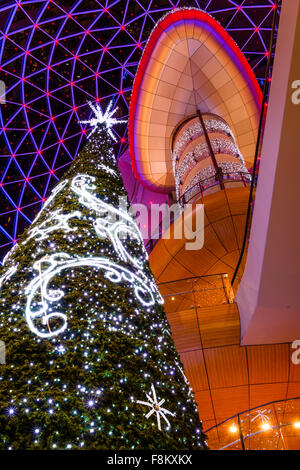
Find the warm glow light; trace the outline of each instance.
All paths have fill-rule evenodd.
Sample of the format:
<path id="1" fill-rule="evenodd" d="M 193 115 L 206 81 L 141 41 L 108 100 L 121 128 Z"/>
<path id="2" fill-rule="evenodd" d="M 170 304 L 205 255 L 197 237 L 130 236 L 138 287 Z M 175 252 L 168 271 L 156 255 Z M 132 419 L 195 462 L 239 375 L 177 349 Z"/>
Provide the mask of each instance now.
<path id="1" fill-rule="evenodd" d="M 229 429 L 229 432 L 232 433 L 236 433 L 238 430 L 237 426 L 235 425 L 237 424 L 232 424 Z"/>
<path id="2" fill-rule="evenodd" d="M 271 427 L 272 426 L 268 423 L 263 423 L 261 427 L 263 431 L 268 431 Z"/>
<path id="3" fill-rule="evenodd" d="M 295 422 L 293 425 L 294 427 L 298 429 L 299 427 L 300 429 L 300 422 Z"/>
<path id="4" fill-rule="evenodd" d="M 175 301 L 175 297 L 171 297 L 171 300 L 174 301 Z"/>

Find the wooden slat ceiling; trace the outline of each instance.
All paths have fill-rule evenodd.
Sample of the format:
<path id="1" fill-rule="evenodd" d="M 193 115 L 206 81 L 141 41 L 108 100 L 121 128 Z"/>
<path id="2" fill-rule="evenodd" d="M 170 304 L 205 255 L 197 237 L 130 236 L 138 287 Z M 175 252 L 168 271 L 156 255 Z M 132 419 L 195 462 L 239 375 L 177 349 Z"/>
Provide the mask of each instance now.
<path id="1" fill-rule="evenodd" d="M 203 422 L 203 428 L 207 429 L 239 413 L 272 401 L 300 396 L 300 367 L 292 364 L 290 344 L 282 344 L 247 346 L 240 346 L 240 323 L 238 309 L 236 303 L 226 303 L 228 300 L 216 280 L 218 276 L 207 277 L 208 274 L 227 273 L 230 277 L 236 264 L 242 241 L 249 188 L 234 188 L 216 192 L 203 198 L 205 215 L 205 231 L 204 248 L 198 251 L 185 251 L 185 240 L 160 239 L 150 256 L 150 264 L 157 281 L 167 283 L 159 285 L 162 295 L 167 296 L 165 307 L 175 343 L 179 352 L 188 378 L 194 391 L 200 417 Z M 294 434 L 287 437 L 290 448 L 299 448 L 300 432 L 293 430 Z M 261 448 L 263 441 L 261 436 L 249 442 L 250 448 Z M 218 446 L 230 442 L 228 435 L 223 437 L 218 434 Z M 189 278 L 193 276 L 205 276 L 197 281 L 187 280 L 171 283 L 171 281 Z M 273 448 L 280 448 L 282 443 L 275 439 Z M 295 415 L 300 422 L 300 409 Z"/>
<path id="2" fill-rule="evenodd" d="M 284 400 L 289 397 L 300 396 L 300 369 L 291 363 L 291 350 L 289 344 L 285 344 L 250 346 L 240 346 L 240 326 L 237 305 L 233 303 L 200 308 L 196 308 L 167 314 L 174 340 L 180 354 L 187 376 L 195 393 L 200 416 L 204 424 L 204 428 L 208 428 L 238 413 L 274 400 Z"/>
<path id="3" fill-rule="evenodd" d="M 150 254 L 150 265 L 157 282 L 168 282 L 173 280 L 208 274 L 228 273 L 231 277 L 237 261 L 242 243 L 249 191 L 248 187 L 239 188 L 232 188 L 210 194 L 197 202 L 204 204 L 205 225 L 204 234 L 204 247 L 197 251 L 185 249 L 186 239 L 178 240 L 172 237 L 172 229 L 166 235 L 170 234 L 170 238 L 161 238 Z M 178 218 L 175 223 L 179 222 Z"/>

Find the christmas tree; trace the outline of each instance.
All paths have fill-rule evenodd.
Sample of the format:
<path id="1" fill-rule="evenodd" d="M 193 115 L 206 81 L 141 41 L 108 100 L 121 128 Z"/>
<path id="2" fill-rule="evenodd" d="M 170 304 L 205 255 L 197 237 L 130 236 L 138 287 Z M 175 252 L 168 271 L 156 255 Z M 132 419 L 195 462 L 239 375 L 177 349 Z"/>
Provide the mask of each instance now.
<path id="1" fill-rule="evenodd" d="M 79 154 L 69 170 L 54 189 L 33 223 L 6 257 L 0 275 L 0 339 L 6 343 L 6 365 L 0 365 L 0 449 L 201 449 L 206 447 L 193 395 L 174 345 L 159 293 L 147 261 L 147 256 L 138 227 L 125 207 L 120 207 L 120 197 L 126 195 L 112 149 L 112 125 L 116 122 L 110 105 L 104 115 L 99 106 L 93 108 L 96 116 L 89 121 L 93 128 L 88 143 Z"/>

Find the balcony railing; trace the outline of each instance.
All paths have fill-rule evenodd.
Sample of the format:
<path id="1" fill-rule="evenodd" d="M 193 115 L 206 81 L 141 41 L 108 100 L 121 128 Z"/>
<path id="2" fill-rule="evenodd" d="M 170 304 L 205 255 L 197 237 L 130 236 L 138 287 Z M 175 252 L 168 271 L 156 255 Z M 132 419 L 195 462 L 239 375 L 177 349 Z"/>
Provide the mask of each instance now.
<path id="1" fill-rule="evenodd" d="M 196 307 L 206 307 L 214 305 L 218 305 L 232 303 L 234 299 L 234 294 L 230 284 L 228 274 L 225 273 L 215 274 L 186 278 L 173 281 L 158 283 L 159 290 L 165 301 L 165 308 L 168 313 L 175 311 L 188 309 Z"/>
<path id="2" fill-rule="evenodd" d="M 183 207 L 184 204 L 196 202 L 199 199 L 203 198 L 205 192 L 210 189 L 218 185 L 220 190 L 227 186 L 227 188 L 230 184 L 239 183 L 245 187 L 250 186 L 251 182 L 251 175 L 247 172 L 233 172 L 231 173 L 223 173 L 221 181 L 218 175 L 214 175 L 208 178 L 201 180 L 194 185 L 185 192 L 179 199 L 177 203 Z M 155 246 L 164 234 L 162 220 L 159 224 L 154 233 L 156 234 L 156 238 L 150 238 L 145 245 L 146 249 L 149 253 L 153 250 Z M 170 223 L 172 224 L 175 220 L 175 218 L 171 218 Z"/>
<path id="3" fill-rule="evenodd" d="M 222 179 L 216 174 L 210 177 L 200 180 L 194 185 L 185 191 L 185 193 L 179 198 L 178 202 L 182 205 L 192 202 L 197 198 L 198 199 L 203 197 L 204 193 L 213 187 L 218 186 L 222 189 L 230 184 L 239 182 L 245 187 L 251 184 L 251 175 L 247 172 L 234 172 L 230 173 L 222 173 Z"/>
<path id="4" fill-rule="evenodd" d="M 296 397 L 280 401 L 275 401 L 267 403 L 240 413 L 205 431 L 210 449 L 215 450 L 296 450 L 300 449 L 300 397 Z"/>

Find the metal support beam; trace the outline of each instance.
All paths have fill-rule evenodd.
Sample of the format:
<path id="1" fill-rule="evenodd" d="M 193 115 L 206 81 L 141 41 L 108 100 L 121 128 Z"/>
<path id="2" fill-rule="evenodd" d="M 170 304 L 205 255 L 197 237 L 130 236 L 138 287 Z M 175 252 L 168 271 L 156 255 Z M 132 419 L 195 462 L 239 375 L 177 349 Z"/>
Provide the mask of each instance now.
<path id="1" fill-rule="evenodd" d="M 210 140 L 200 109 L 197 109 L 197 114 L 199 118 L 201 125 L 202 126 L 205 138 L 209 151 L 212 160 L 216 173 L 216 177 L 220 182 L 221 189 L 224 189 L 224 185 L 222 175 L 222 170 L 218 165 L 212 146 Z"/>

